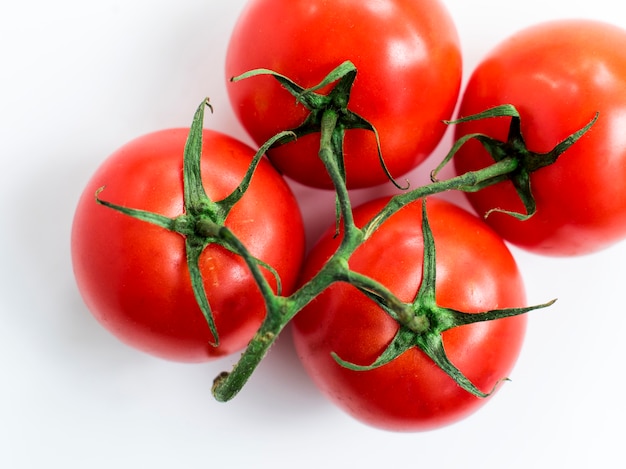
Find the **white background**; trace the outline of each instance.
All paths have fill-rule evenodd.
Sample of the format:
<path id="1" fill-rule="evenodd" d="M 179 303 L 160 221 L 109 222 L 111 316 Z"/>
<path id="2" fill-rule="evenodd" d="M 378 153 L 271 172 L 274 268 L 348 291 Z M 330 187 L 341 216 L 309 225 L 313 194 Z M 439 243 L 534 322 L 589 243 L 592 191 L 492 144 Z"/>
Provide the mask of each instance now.
<path id="1" fill-rule="evenodd" d="M 74 206 L 86 180 L 104 158 L 123 143 L 146 132 L 167 127 L 189 125 L 196 106 L 208 94 L 216 108 L 206 125 L 246 139 L 228 106 L 222 69 L 229 32 L 245 0 L 101 0 L 94 2 L 72 0 L 4 2 L 0 9 L 0 230 L 0 467 L 10 469 L 54 467 L 79 468 L 146 468 L 269 467 L 282 468 L 357 467 L 423 466 L 483 468 L 624 467 L 623 430 L 626 413 L 622 375 L 625 360 L 624 273 L 626 242 L 594 256 L 572 259 L 541 258 L 514 250 L 526 280 L 529 301 L 536 304 L 558 296 L 559 300 L 551 309 L 532 314 L 525 348 L 510 381 L 482 410 L 458 424 L 429 433 L 393 434 L 365 427 L 334 408 L 313 387 L 294 356 L 289 336 L 283 335 L 243 392 L 229 404 L 216 404 L 209 392 L 214 375 L 231 367 L 231 359 L 203 365 L 184 365 L 161 361 L 123 346 L 96 323 L 84 306 L 75 287 L 70 265 L 69 236 Z M 615 0 L 527 0 L 523 2 L 446 0 L 462 40 L 467 76 L 481 56 L 509 33 L 545 19 L 572 16 L 603 19 L 626 26 Z M 312 238 L 330 218 L 328 199 L 298 187 Z M 441 157 L 443 145 L 433 158 Z"/>

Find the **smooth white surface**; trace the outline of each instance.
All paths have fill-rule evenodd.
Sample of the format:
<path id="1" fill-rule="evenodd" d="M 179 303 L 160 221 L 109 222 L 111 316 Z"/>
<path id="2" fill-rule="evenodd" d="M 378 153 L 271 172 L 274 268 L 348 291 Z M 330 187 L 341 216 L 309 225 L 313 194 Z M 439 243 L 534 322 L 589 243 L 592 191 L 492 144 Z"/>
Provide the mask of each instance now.
<path id="1" fill-rule="evenodd" d="M 228 107 L 222 69 L 228 35 L 244 0 L 146 0 L 5 2 L 0 7 L 0 216 L 0 467 L 10 469 L 54 467 L 77 468 L 150 468 L 265 467 L 284 468 L 357 467 L 466 467 L 475 468 L 623 467 L 623 427 L 626 417 L 622 374 L 626 356 L 624 302 L 625 242 L 597 255 L 574 259 L 546 259 L 514 251 L 526 279 L 529 302 L 538 303 L 558 296 L 559 302 L 547 311 L 532 313 L 526 344 L 512 378 L 487 406 L 463 422 L 434 432 L 408 435 L 382 432 L 360 425 L 337 410 L 314 389 L 294 356 L 289 336 L 284 334 L 241 394 L 227 405 L 214 402 L 209 389 L 216 373 L 230 368 L 232 359 L 200 366 L 162 362 L 121 345 L 88 314 L 76 290 L 70 264 L 69 237 L 73 208 L 86 180 L 107 155 L 131 138 L 159 128 L 189 125 L 196 105 L 208 94 L 216 108 L 206 125 L 246 139 Z M 462 36 L 466 74 L 498 40 L 526 25 L 551 18 L 582 17 L 602 19 L 626 26 L 620 3 L 610 0 L 527 0 L 523 2 L 445 0 Z M 318 194 L 298 187 L 312 238 L 333 215 Z"/>

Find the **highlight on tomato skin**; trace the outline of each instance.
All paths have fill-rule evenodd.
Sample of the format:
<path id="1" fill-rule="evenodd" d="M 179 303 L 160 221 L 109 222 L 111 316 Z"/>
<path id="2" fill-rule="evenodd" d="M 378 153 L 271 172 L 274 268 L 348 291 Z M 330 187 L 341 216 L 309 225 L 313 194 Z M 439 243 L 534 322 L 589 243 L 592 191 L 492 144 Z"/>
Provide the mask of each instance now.
<path id="1" fill-rule="evenodd" d="M 444 427 L 467 417 L 490 400 L 476 397 L 464 390 L 419 349 L 413 347 L 388 364 L 369 371 L 353 371 L 338 364 L 331 356 L 333 352 L 346 361 L 359 365 L 369 365 L 382 353 L 398 330 L 399 324 L 370 299 L 347 283 L 336 283 L 314 300 L 293 319 L 292 335 L 297 353 L 304 368 L 320 391 L 342 410 L 359 421 L 379 429 L 402 432 L 424 431 Z M 448 202 L 430 197 L 428 201 L 428 214 L 436 246 L 436 297 L 438 305 L 473 313 L 489 309 L 523 307 L 526 303 L 523 281 L 513 256 L 501 238 L 479 218 Z M 382 225 L 350 258 L 351 268 L 382 283 L 403 301 L 412 301 L 420 285 L 422 272 L 423 242 L 421 226 L 421 204 L 414 202 L 401 209 Z M 443 332 L 443 343 L 450 360 L 481 390 L 489 392 L 504 378 L 508 377 L 521 351 L 527 323 L 525 315 L 457 327 Z M 320 239 L 309 254 L 303 269 L 303 282 L 316 274 L 339 244 L 340 238 L 334 237 L 334 225 Z M 388 200 L 383 197 L 355 208 L 355 222 L 360 227 L 372 218 Z"/>
<path id="2" fill-rule="evenodd" d="M 434 150 L 447 128 L 442 121 L 452 116 L 460 90 L 462 71 L 462 60 L 458 33 L 450 15 L 440 0 L 252 0 L 246 4 L 230 37 L 225 66 L 228 93 L 234 112 L 244 128 L 259 146 L 278 131 L 296 128 L 304 121 L 308 112 L 271 77 L 255 77 L 231 84 L 230 79 L 254 69 L 270 69 L 288 77 L 305 88 L 315 86 L 334 68 L 348 59 L 355 64 L 358 72 L 347 108 L 369 122 L 378 130 L 384 161 L 393 178 L 398 178 L 417 166 Z M 312 134 L 270 150 L 268 156 L 279 170 L 288 177 L 308 186 L 331 189 L 332 185 L 324 167 L 317 157 L 320 134 Z M 366 130 L 348 130 L 345 136 L 345 162 L 348 188 L 368 187 L 388 182 L 388 178 L 379 161 L 375 136 Z"/>
<path id="3" fill-rule="evenodd" d="M 185 256 L 185 240 L 180 234 L 131 217 L 96 203 L 94 195 L 99 188 L 104 188 L 97 196 L 106 201 L 171 217 L 183 214 L 183 153 L 189 129 L 182 128 L 153 132 L 127 143 L 103 162 L 87 184 L 77 205 L 73 221 L 71 242 L 72 262 L 78 287 L 88 309 L 103 326 L 124 343 L 160 358 L 184 362 L 203 362 L 239 351 L 246 346 L 265 316 L 264 302 L 248 268 L 240 257 L 220 246 L 210 244 L 200 256 L 200 268 L 219 336 L 220 346 L 212 347 L 214 339 L 192 291 L 189 271 Z M 246 245 L 254 255 L 273 267 L 281 278 L 283 292 L 288 294 L 295 286 L 305 249 L 303 221 L 295 197 L 284 180 L 267 161 L 263 160 L 258 167 L 247 192 L 227 216 L 226 224 Z M 237 187 L 255 155 L 252 148 L 224 134 L 204 129 L 201 166 L 203 185 L 210 199 L 216 201 L 225 197 Z M 274 276 L 266 270 L 268 280 L 276 288 Z"/>
<path id="4" fill-rule="evenodd" d="M 537 206 L 537 213 L 524 222 L 502 213 L 493 212 L 485 219 L 503 238 L 521 248 L 536 254 L 552 256 L 574 256 L 590 254 L 605 249 L 626 237 L 626 132 L 621 131 L 626 111 L 626 30 L 603 22 L 583 19 L 552 20 L 531 26 L 515 33 L 492 49 L 472 72 L 461 100 L 459 118 L 505 103 L 514 105 L 519 111 L 523 136 L 529 149 L 536 152 L 546 152 L 568 135 L 584 126 L 598 113 L 598 119 L 590 130 L 551 165 L 531 174 L 531 186 Z M 508 181 L 467 195 L 469 202 L 480 216 L 495 208 L 515 211 L 524 210 L 515 190 Z M 478 132 L 497 138 L 506 139 L 508 119 L 487 119 L 455 125 L 455 138 Z M 471 142 L 462 148 L 454 158 L 457 174 L 479 168 L 493 161 L 477 142 Z"/>

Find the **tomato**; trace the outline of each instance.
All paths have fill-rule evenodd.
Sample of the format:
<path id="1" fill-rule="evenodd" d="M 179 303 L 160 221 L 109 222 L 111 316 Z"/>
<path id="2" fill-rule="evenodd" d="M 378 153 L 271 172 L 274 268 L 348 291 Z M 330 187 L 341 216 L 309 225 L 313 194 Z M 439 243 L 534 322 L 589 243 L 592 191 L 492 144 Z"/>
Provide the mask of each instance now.
<path id="1" fill-rule="evenodd" d="M 493 49 L 476 68 L 470 78 L 462 99 L 459 116 L 468 116 L 500 104 L 512 104 L 518 109 L 521 120 L 521 129 L 528 148 L 534 152 L 547 152 L 569 135 L 582 128 L 599 112 L 598 120 L 589 131 L 553 164 L 531 174 L 531 186 L 537 205 L 537 213 L 527 221 L 521 221 L 501 213 L 492 213 L 486 220 L 505 239 L 525 249 L 542 255 L 565 256 L 588 254 L 605 248 L 626 237 L 626 134 L 623 130 L 626 116 L 626 31 L 612 25 L 590 20 L 559 20 L 532 26 L 515 34 Z M 493 208 L 518 211 L 524 210 L 511 183 L 507 181 L 467 196 L 479 215 Z M 509 119 L 497 118 L 459 124 L 456 129 L 456 137 L 476 132 L 506 140 Z M 455 156 L 456 171 L 461 173 L 482 167 L 494 161 L 474 140 Z"/>
<path id="2" fill-rule="evenodd" d="M 414 168 L 430 154 L 446 131 L 441 121 L 451 116 L 459 94 L 462 66 L 457 30 L 444 6 L 439 0 L 253 0 L 247 3 L 236 24 L 229 42 L 225 66 L 227 79 L 257 68 L 270 69 L 287 77 L 304 88 L 315 86 L 332 70 L 346 60 L 352 61 L 358 70 L 347 108 L 370 122 L 378 130 L 384 161 L 394 179 Z M 307 115 L 306 109 L 273 78 L 264 75 L 228 84 L 228 92 L 235 114 L 251 137 L 260 145 L 277 132 L 298 127 Z M 328 188 L 333 187 L 319 158 L 319 136 L 317 132 L 272 150 L 267 154 L 276 167 L 287 176 L 309 186 Z M 353 188 L 371 186 L 389 181 L 380 163 L 374 133 L 364 130 L 348 130 L 345 138 L 344 153 L 348 187 Z"/>
<path id="3" fill-rule="evenodd" d="M 470 414 L 486 401 L 464 390 L 417 347 L 412 347 L 387 364 L 369 371 L 354 371 L 340 365 L 330 356 L 333 351 L 343 360 L 359 365 L 369 365 L 383 352 L 399 329 L 399 324 L 371 300 L 347 283 L 334 283 L 293 319 L 293 336 L 296 349 L 305 369 L 324 395 L 353 417 L 374 427 L 397 431 L 429 430 L 454 422 Z M 513 257 L 501 238 L 482 221 L 465 210 L 442 200 L 429 198 L 428 215 L 436 248 L 436 300 L 438 305 L 471 313 L 497 308 L 521 307 L 525 302 L 523 282 Z M 349 259 L 351 269 L 381 282 L 403 301 L 412 302 L 421 283 L 424 245 L 421 224 L 421 204 L 415 201 L 394 214 Z M 442 333 L 443 344 L 451 362 L 480 389 L 488 392 L 511 371 L 521 349 L 526 326 L 526 316 L 516 316 L 487 322 L 479 322 L 447 330 Z M 304 265 L 303 280 L 311 278 L 335 251 L 339 242 L 332 226 L 312 250 Z M 361 227 L 380 210 L 388 199 L 382 198 L 355 208 L 355 223 Z"/>
<path id="4" fill-rule="evenodd" d="M 111 155 L 99 168 L 88 183 L 78 203 L 72 227 L 72 258 L 77 284 L 88 308 L 102 325 L 127 344 L 162 358 L 186 362 L 199 362 L 232 353 L 246 346 L 265 316 L 264 302 L 243 260 L 220 246 L 211 243 L 200 256 L 200 269 L 220 340 L 219 347 L 212 347 L 214 339 L 193 294 L 185 254 L 185 239 L 179 234 L 134 218 L 96 203 L 94 195 L 98 188 L 105 186 L 99 197 L 113 203 L 173 217 L 183 214 L 182 156 L 189 128 L 155 132 L 133 140 Z M 228 215 L 225 223 L 256 257 L 271 265 L 281 277 L 283 292 L 287 293 L 294 287 L 304 255 L 304 231 L 301 216 L 295 198 L 284 180 L 264 159 L 256 171 L 249 189 Z M 201 166 L 203 185 L 211 201 L 221 200 L 238 186 L 255 153 L 249 146 L 216 131 L 204 130 Z M 275 285 L 274 276 L 267 270 L 267 277 Z"/>

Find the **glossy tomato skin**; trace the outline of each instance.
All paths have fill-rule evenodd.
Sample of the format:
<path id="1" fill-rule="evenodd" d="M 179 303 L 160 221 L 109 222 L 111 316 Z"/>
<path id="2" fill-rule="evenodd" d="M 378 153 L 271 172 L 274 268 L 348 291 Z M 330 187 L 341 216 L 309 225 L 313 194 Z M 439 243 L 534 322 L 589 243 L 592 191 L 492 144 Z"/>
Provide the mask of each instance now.
<path id="1" fill-rule="evenodd" d="M 267 68 L 284 75 L 304 87 L 316 86 L 329 72 L 346 60 L 352 61 L 358 69 L 348 108 L 369 121 L 378 130 L 385 161 L 392 175 L 397 178 L 415 167 L 430 154 L 446 131 L 442 120 L 450 117 L 458 98 L 462 69 L 459 41 L 455 26 L 440 0 L 251 0 L 244 8 L 232 33 L 226 57 L 226 79 L 256 68 Z M 258 145 L 278 132 L 300 126 L 306 115 L 305 107 L 295 104 L 295 99 L 271 77 L 257 77 L 228 84 L 228 92 L 236 116 Z M 312 134 L 267 153 L 275 166 L 286 175 L 308 186 L 331 188 L 331 182 L 318 158 L 319 134 Z M 348 186 L 352 188 L 371 186 L 389 181 L 379 163 L 374 133 L 362 130 L 347 131 L 345 142 L 345 157 Z"/>
<path id="2" fill-rule="evenodd" d="M 184 238 L 178 234 L 122 214 L 95 203 L 94 194 L 98 188 L 105 186 L 99 197 L 115 204 L 149 211 L 172 217 L 183 213 L 182 157 L 188 129 L 169 129 L 140 137 L 119 149 L 102 164 L 88 183 L 78 203 L 72 227 L 72 260 L 78 287 L 88 308 L 101 324 L 125 343 L 161 358 L 185 362 L 199 362 L 235 352 L 245 346 L 265 316 L 263 301 L 243 261 L 220 247 L 211 244 L 201 255 L 201 269 L 221 343 L 216 349 L 209 343 L 214 340 L 193 296 L 185 256 Z M 294 197 L 283 179 L 267 161 L 262 161 L 246 194 L 234 207 L 225 223 L 244 243 L 253 254 L 274 267 L 281 277 L 285 291 L 290 291 L 296 282 L 304 251 L 304 234 L 301 216 Z M 221 133 L 205 130 L 203 138 L 202 180 L 209 198 L 214 201 L 224 198 L 239 184 L 254 154 L 251 148 Z"/>
<path id="3" fill-rule="evenodd" d="M 352 371 L 337 364 L 331 356 L 334 351 L 343 359 L 359 365 L 369 365 L 384 350 L 398 329 L 398 323 L 348 284 L 334 284 L 295 317 L 292 330 L 297 352 L 306 370 L 323 394 L 353 417 L 374 427 L 395 431 L 420 431 L 433 429 L 456 422 L 474 411 L 486 401 L 464 391 L 420 350 L 412 348 L 390 363 L 371 371 Z M 503 241 L 483 222 L 463 209 L 442 200 L 428 199 L 428 212 L 437 251 L 437 301 L 439 305 L 470 312 L 499 308 L 524 306 L 525 296 L 522 280 L 514 260 Z M 421 281 L 423 246 L 421 227 L 421 204 L 417 202 L 405 207 L 391 218 L 354 254 L 349 263 L 353 270 L 370 276 L 384 284 L 403 301 L 413 301 Z M 509 374 L 520 352 L 526 327 L 526 316 L 518 316 L 455 328 L 443 333 L 444 346 L 452 362 L 483 391 L 489 392 L 498 381 Z M 336 248 L 338 242 L 331 228 L 312 250 L 305 264 L 303 278 L 307 279 L 314 275 Z M 382 207 L 386 198 L 364 204 L 355 210 L 356 224 L 363 225 Z"/>
<path id="4" fill-rule="evenodd" d="M 561 20 L 540 24 L 518 32 L 491 51 L 473 72 L 463 96 L 459 116 L 467 116 L 496 105 L 508 103 L 516 106 L 521 116 L 522 131 L 529 149 L 536 152 L 548 152 L 560 141 L 584 126 L 599 112 L 599 119 L 588 133 L 561 156 L 557 162 L 532 174 L 531 185 L 537 204 L 537 212 L 530 220 L 521 222 L 502 214 L 494 213 L 486 220 L 501 236 L 520 247 L 542 255 L 565 256 L 588 254 L 605 248 L 626 237 L 626 134 L 623 130 L 626 113 L 626 31 L 608 24 L 589 20 Z M 478 213 L 482 214 L 495 207 L 511 210 L 524 210 L 511 184 L 506 182 L 467 196 Z M 456 170 L 460 173 L 485 166 L 492 161 L 483 149 L 474 142 L 461 150 L 455 158 Z M 509 119 L 489 119 L 478 122 L 471 122 L 456 126 L 456 137 L 478 131 L 505 140 Z"/>

